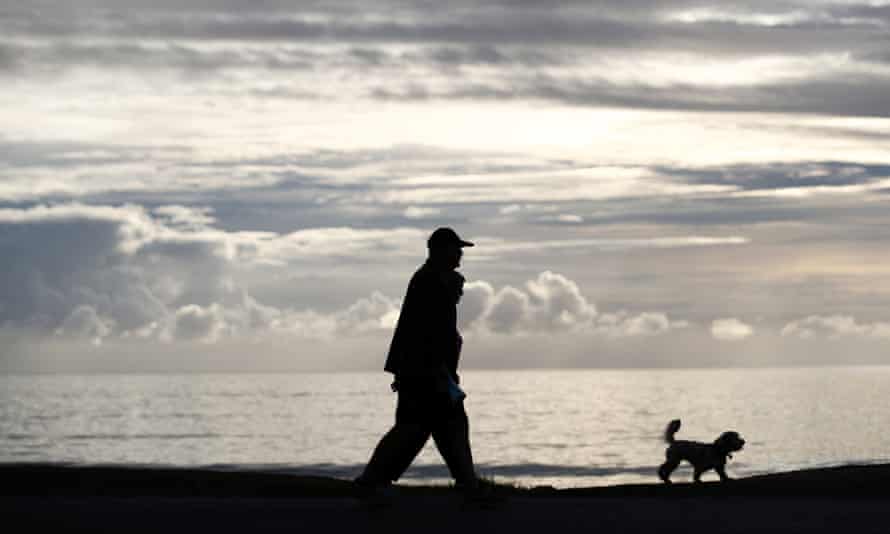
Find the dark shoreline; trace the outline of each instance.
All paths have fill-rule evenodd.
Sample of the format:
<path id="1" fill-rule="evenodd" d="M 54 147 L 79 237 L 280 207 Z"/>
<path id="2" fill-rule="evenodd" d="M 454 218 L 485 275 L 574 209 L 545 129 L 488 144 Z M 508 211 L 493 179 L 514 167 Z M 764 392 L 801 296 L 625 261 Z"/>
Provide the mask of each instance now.
<path id="1" fill-rule="evenodd" d="M 824 468 L 751 477 L 727 482 L 626 485 L 570 489 L 526 488 L 498 485 L 494 491 L 504 497 L 493 510 L 464 502 L 456 492 L 445 486 L 400 486 L 397 497 L 385 508 L 370 507 L 353 498 L 351 482 L 339 479 L 270 473 L 161 468 L 81 467 L 38 464 L 0 464 L 0 513 L 7 525 L 22 525 L 37 532 L 180 532 L 245 533 L 266 532 L 438 532 L 457 534 L 466 532 L 555 534 L 559 532 L 683 533 L 804 532 L 889 532 L 886 509 L 890 492 L 890 464 Z"/>
<path id="2" fill-rule="evenodd" d="M 345 498 L 353 496 L 351 481 L 330 477 L 298 475 L 259 471 L 239 471 L 198 468 L 99 466 L 27 463 L 0 463 L 0 496 L 136 497 L 140 496 L 181 497 Z M 737 479 L 724 483 L 714 481 L 697 484 L 679 481 L 669 486 L 661 483 L 635 484 L 558 489 L 548 486 L 526 487 L 503 484 L 496 485 L 496 491 L 506 496 L 543 497 L 626 497 L 771 496 L 890 497 L 890 464 L 852 465 L 784 472 Z M 439 485 L 400 485 L 399 494 L 408 496 L 444 495 L 451 492 L 450 487 Z"/>

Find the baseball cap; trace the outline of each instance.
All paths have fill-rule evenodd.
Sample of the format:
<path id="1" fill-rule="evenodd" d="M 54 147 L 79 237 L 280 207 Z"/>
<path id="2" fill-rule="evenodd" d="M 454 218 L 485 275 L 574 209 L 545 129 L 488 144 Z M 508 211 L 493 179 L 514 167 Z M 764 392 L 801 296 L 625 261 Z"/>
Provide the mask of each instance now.
<path id="1" fill-rule="evenodd" d="M 474 243 L 462 240 L 453 229 L 446 227 L 442 227 L 435 230 L 430 236 L 427 242 L 428 248 L 432 249 L 450 245 L 456 245 L 460 247 L 473 247 Z"/>

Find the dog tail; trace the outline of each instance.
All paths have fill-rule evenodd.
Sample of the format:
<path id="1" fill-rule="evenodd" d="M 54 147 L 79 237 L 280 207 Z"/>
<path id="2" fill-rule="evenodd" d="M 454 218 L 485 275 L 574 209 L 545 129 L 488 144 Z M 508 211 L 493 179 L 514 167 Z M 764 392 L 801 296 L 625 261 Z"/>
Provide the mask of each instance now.
<path id="1" fill-rule="evenodd" d="M 681 426 L 681 419 L 676 419 L 671 421 L 668 425 L 665 430 L 664 436 L 664 440 L 669 444 L 673 444 L 675 440 L 674 436 Z"/>

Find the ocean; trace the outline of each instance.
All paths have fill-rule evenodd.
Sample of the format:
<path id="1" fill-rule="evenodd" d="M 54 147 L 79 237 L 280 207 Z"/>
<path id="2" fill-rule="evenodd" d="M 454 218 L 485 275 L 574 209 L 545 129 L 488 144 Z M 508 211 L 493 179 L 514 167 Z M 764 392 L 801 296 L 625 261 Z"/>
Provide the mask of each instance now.
<path id="1" fill-rule="evenodd" d="M 474 455 L 481 475 L 525 486 L 546 485 L 568 487 L 657 482 L 655 471 L 664 457 L 663 430 L 671 418 L 684 421 L 677 438 L 711 441 L 724 430 L 737 430 L 748 443 L 728 464 L 728 473 L 736 477 L 813 467 L 890 461 L 890 367 L 686 370 L 568 370 L 466 371 L 462 373 Z M 183 466 L 230 470 L 259 470 L 351 478 L 358 475 L 378 440 L 393 422 L 395 400 L 386 373 L 314 374 L 7 375 L 0 377 L 0 462 L 40 462 L 100 465 Z M 402 480 L 407 483 L 444 483 L 448 475 L 431 441 Z M 679 469 L 674 480 L 691 478 L 689 469 Z M 712 471 L 704 479 L 717 479 Z"/>

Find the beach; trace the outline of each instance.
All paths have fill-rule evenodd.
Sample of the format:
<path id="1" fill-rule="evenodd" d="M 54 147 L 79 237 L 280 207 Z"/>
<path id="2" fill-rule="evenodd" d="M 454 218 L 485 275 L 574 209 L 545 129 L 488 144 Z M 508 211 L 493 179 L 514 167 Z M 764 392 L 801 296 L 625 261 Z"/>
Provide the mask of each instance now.
<path id="1" fill-rule="evenodd" d="M 3 518 L 9 524 L 26 525 L 29 530 L 158 532 L 271 532 L 298 531 L 479 532 L 544 532 L 548 531 L 645 532 L 835 532 L 843 529 L 859 532 L 886 532 L 886 505 L 890 492 L 890 465 L 845 466 L 757 476 L 720 483 L 643 484 L 564 489 L 537 487 L 496 486 L 495 491 L 502 498 L 494 508 L 466 504 L 452 489 L 442 486 L 399 486 L 397 495 L 387 507 L 371 507 L 354 498 L 349 480 L 268 473 L 222 472 L 209 470 L 162 468 L 85 467 L 38 464 L 7 464 L 0 467 Z"/>

